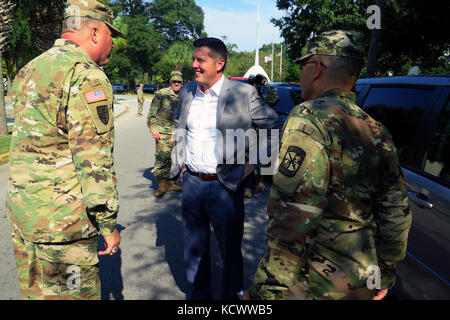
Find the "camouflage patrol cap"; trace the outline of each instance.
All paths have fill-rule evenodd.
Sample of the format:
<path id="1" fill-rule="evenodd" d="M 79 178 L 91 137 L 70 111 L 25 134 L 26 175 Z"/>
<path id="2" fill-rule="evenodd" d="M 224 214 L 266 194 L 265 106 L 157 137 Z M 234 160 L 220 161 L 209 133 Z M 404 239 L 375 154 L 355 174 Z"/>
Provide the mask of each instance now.
<path id="1" fill-rule="evenodd" d="M 173 71 L 172 70 L 171 75 L 170 81 L 183 81 L 183 76 L 181 72 L 179 71 Z"/>
<path id="2" fill-rule="evenodd" d="M 72 16 L 77 17 L 84 17 L 102 21 L 110 28 L 113 38 L 122 34 L 122 33 L 119 29 L 113 26 L 113 15 L 110 9 L 105 5 L 98 1 L 94 0 L 69 0 L 68 3 L 69 6 L 66 8 L 64 16 L 65 19 Z"/>
<path id="3" fill-rule="evenodd" d="M 314 55 L 325 55 L 346 57 L 363 60 L 364 54 L 363 34 L 355 31 L 331 30 L 320 34 L 309 41 L 307 47 L 307 54 L 296 60 L 296 62 L 300 62 Z"/>

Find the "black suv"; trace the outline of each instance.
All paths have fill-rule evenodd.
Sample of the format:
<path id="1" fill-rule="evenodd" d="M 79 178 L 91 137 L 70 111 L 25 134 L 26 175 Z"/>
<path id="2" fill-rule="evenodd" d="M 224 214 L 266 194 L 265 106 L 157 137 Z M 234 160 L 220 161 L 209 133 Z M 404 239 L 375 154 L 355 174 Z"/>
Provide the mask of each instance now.
<path id="1" fill-rule="evenodd" d="M 284 121 L 286 120 L 291 110 L 298 104 L 302 103 L 301 94 L 301 88 L 300 84 L 292 83 L 276 82 L 272 82 L 268 85 L 277 89 L 277 92 L 279 100 L 275 106 L 274 105 L 274 110 L 279 114 L 280 118 Z"/>
<path id="2" fill-rule="evenodd" d="M 450 151 L 450 76 L 411 76 L 359 79 L 354 87 L 358 93 L 357 104 L 378 121 L 382 122 L 391 133 L 398 151 L 413 215 L 413 223 L 409 236 L 406 259 L 398 265 L 398 280 L 392 291 L 396 295 L 403 299 L 450 299 Z"/>
<path id="3" fill-rule="evenodd" d="M 277 103 L 274 107 L 274 109 L 278 114 L 283 121 L 285 121 L 290 112 L 294 107 L 302 102 L 301 95 L 301 87 L 299 83 L 275 82 L 270 82 L 269 85 L 277 89 L 277 94 L 279 99 Z M 231 77 L 230 80 L 237 81 L 249 84 L 249 78 Z"/>

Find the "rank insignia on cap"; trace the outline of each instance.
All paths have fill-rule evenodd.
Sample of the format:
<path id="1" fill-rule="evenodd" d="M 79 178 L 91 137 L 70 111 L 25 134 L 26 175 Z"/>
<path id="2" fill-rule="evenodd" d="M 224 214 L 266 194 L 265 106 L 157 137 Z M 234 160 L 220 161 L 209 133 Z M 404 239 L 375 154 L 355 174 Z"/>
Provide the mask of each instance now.
<path id="1" fill-rule="evenodd" d="M 94 89 L 96 90 L 86 91 L 85 90 L 84 95 L 88 103 L 92 103 L 102 101 L 107 100 L 107 98 L 103 89 Z"/>
<path id="2" fill-rule="evenodd" d="M 289 146 L 283 159 L 279 167 L 279 172 L 288 177 L 294 177 L 297 172 L 301 166 L 305 158 L 306 154 L 304 150 L 299 147 L 295 146 Z"/>

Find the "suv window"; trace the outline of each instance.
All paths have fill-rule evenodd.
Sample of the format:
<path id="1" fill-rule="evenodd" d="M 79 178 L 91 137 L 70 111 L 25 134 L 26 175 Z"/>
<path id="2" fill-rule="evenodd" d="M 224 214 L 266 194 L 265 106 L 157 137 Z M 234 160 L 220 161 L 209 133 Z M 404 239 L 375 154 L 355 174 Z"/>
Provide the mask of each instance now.
<path id="1" fill-rule="evenodd" d="M 433 137 L 426 161 L 424 171 L 434 176 L 442 178 L 448 183 L 450 183 L 450 100 L 448 100 L 446 108 L 444 108 L 439 120 L 436 131 Z"/>
<path id="2" fill-rule="evenodd" d="M 428 106 L 432 97 L 434 88 L 426 88 L 372 87 L 364 102 L 363 107 L 367 113 L 371 115 L 376 120 L 384 124 L 387 128 L 393 137 L 394 143 L 398 151 L 401 162 L 405 160 L 406 154 L 403 152 L 408 143 L 411 143 L 416 133 L 425 110 Z"/>
<path id="3" fill-rule="evenodd" d="M 296 90 L 287 88 L 283 88 L 277 87 L 277 92 L 279 99 L 278 103 L 277 104 L 274 108 L 274 110 L 278 113 L 285 114 L 289 114 L 290 112 L 294 107 L 302 102 L 301 95 L 301 90 Z"/>

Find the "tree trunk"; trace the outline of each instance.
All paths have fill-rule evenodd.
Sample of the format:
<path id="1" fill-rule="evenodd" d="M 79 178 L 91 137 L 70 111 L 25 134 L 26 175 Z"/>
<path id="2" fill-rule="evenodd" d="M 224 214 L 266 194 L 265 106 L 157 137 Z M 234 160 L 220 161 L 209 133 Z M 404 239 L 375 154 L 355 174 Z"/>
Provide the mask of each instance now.
<path id="1" fill-rule="evenodd" d="M 4 58 L 6 67 L 7 83 L 7 95 L 10 96 L 10 92 L 14 78 L 13 72 L 14 66 L 18 63 L 13 59 L 15 58 L 9 59 L 9 54 L 6 54 Z"/>
<path id="2" fill-rule="evenodd" d="M 0 92 L 0 136 L 4 136 L 8 135 L 8 131 L 7 127 L 6 116 L 5 101 L 4 96 L 3 77 L 3 66 L 2 68 L 2 73 L 1 71 L 2 77 L 2 82 Z M 2 66 L 2 54 L 0 51 L 0 66 Z"/>

